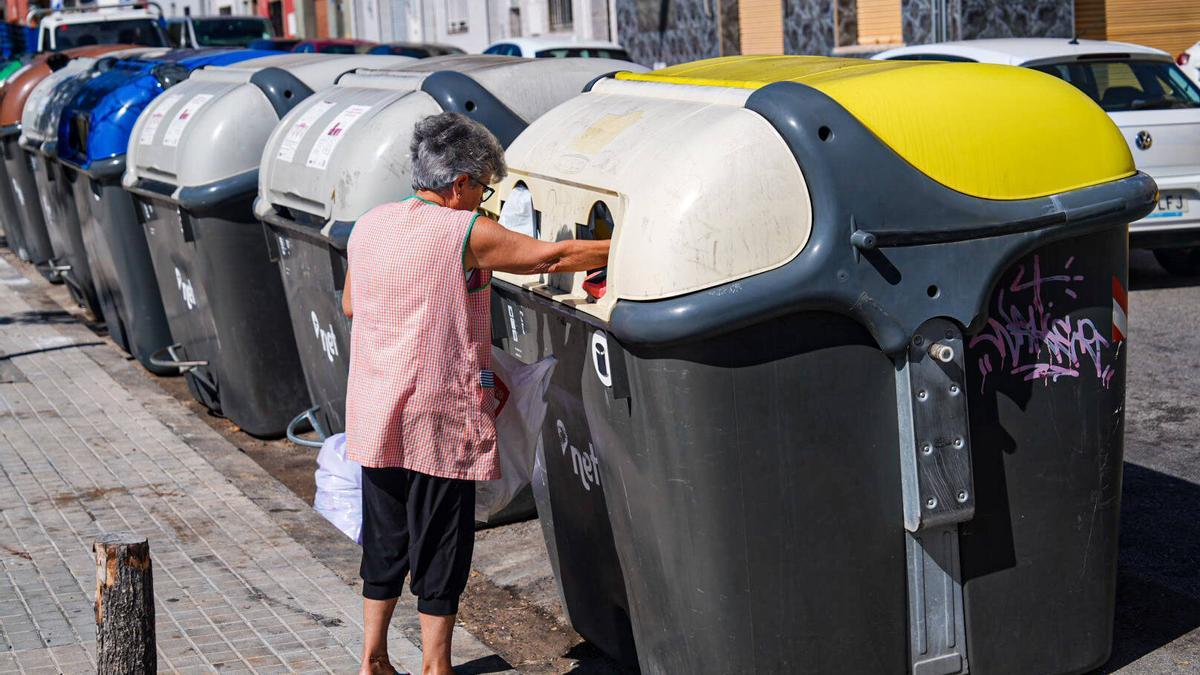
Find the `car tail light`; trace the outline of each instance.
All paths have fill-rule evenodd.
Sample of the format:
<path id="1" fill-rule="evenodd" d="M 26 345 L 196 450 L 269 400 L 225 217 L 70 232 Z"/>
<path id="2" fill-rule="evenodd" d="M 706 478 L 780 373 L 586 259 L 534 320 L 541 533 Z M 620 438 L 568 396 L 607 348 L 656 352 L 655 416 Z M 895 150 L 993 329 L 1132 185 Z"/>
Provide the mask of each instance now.
<path id="1" fill-rule="evenodd" d="M 1186 52 L 1182 52 L 1176 57 L 1176 61 L 1177 65 L 1181 66 L 1185 66 L 1189 63 L 1190 55 Z"/>

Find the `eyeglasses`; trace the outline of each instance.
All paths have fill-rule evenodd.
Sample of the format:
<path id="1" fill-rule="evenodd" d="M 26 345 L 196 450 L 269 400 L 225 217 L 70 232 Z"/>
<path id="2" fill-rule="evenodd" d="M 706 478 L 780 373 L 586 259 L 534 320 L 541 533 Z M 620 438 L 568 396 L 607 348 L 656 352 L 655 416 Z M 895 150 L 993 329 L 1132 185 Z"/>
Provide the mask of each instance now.
<path id="1" fill-rule="evenodd" d="M 486 202 L 495 194 L 495 189 L 486 185 L 486 184 L 472 177 L 471 180 L 482 188 L 482 202 Z"/>

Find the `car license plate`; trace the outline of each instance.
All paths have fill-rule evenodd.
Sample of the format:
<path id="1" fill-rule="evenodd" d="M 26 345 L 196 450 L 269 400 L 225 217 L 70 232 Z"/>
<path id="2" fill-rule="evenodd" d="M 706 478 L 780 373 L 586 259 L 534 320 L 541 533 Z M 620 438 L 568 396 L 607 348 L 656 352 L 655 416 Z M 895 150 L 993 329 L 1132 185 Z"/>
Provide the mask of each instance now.
<path id="1" fill-rule="evenodd" d="M 1155 218 L 1163 218 L 1180 217 L 1188 212 L 1188 200 L 1183 193 L 1161 193 L 1154 212 L 1148 217 Z"/>

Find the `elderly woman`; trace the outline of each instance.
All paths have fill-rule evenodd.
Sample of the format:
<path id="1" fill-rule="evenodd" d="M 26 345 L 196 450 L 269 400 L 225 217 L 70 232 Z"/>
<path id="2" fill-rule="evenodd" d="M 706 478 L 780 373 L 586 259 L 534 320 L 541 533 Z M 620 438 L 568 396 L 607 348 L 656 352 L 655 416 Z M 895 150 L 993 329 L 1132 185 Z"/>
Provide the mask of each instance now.
<path id="1" fill-rule="evenodd" d="M 387 654 L 387 628 L 406 575 L 411 573 L 410 589 L 418 597 L 425 673 L 451 674 L 450 643 L 460 596 L 466 586 L 473 550 L 475 481 L 499 478 L 493 410 L 489 281 L 491 272 L 536 273 L 584 271 L 606 265 L 609 242 L 570 240 L 548 243 L 509 231 L 474 210 L 493 193 L 488 184 L 506 176 L 503 148 L 485 127 L 459 114 L 442 113 L 417 122 L 411 144 L 413 197 L 373 209 L 358 220 L 348 244 L 349 267 L 343 293 L 343 310 L 354 318 L 347 403 L 347 440 L 350 458 L 362 464 L 364 639 L 362 673 L 393 673 Z"/>

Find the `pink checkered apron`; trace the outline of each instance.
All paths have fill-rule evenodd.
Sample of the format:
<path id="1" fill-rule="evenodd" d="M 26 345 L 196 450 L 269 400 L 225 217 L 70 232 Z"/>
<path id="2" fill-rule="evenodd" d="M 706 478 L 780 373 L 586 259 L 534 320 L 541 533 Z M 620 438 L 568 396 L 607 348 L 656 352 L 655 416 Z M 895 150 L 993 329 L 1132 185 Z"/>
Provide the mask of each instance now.
<path id="1" fill-rule="evenodd" d="M 487 480 L 500 478 L 493 411 L 489 273 L 474 270 L 468 279 L 463 266 L 466 240 L 476 217 L 472 212 L 449 209 L 412 196 L 406 200 L 377 207 L 358 219 L 348 243 L 353 318 L 346 412 L 348 457 L 368 467 L 400 467 L 433 476 L 471 480 Z"/>

